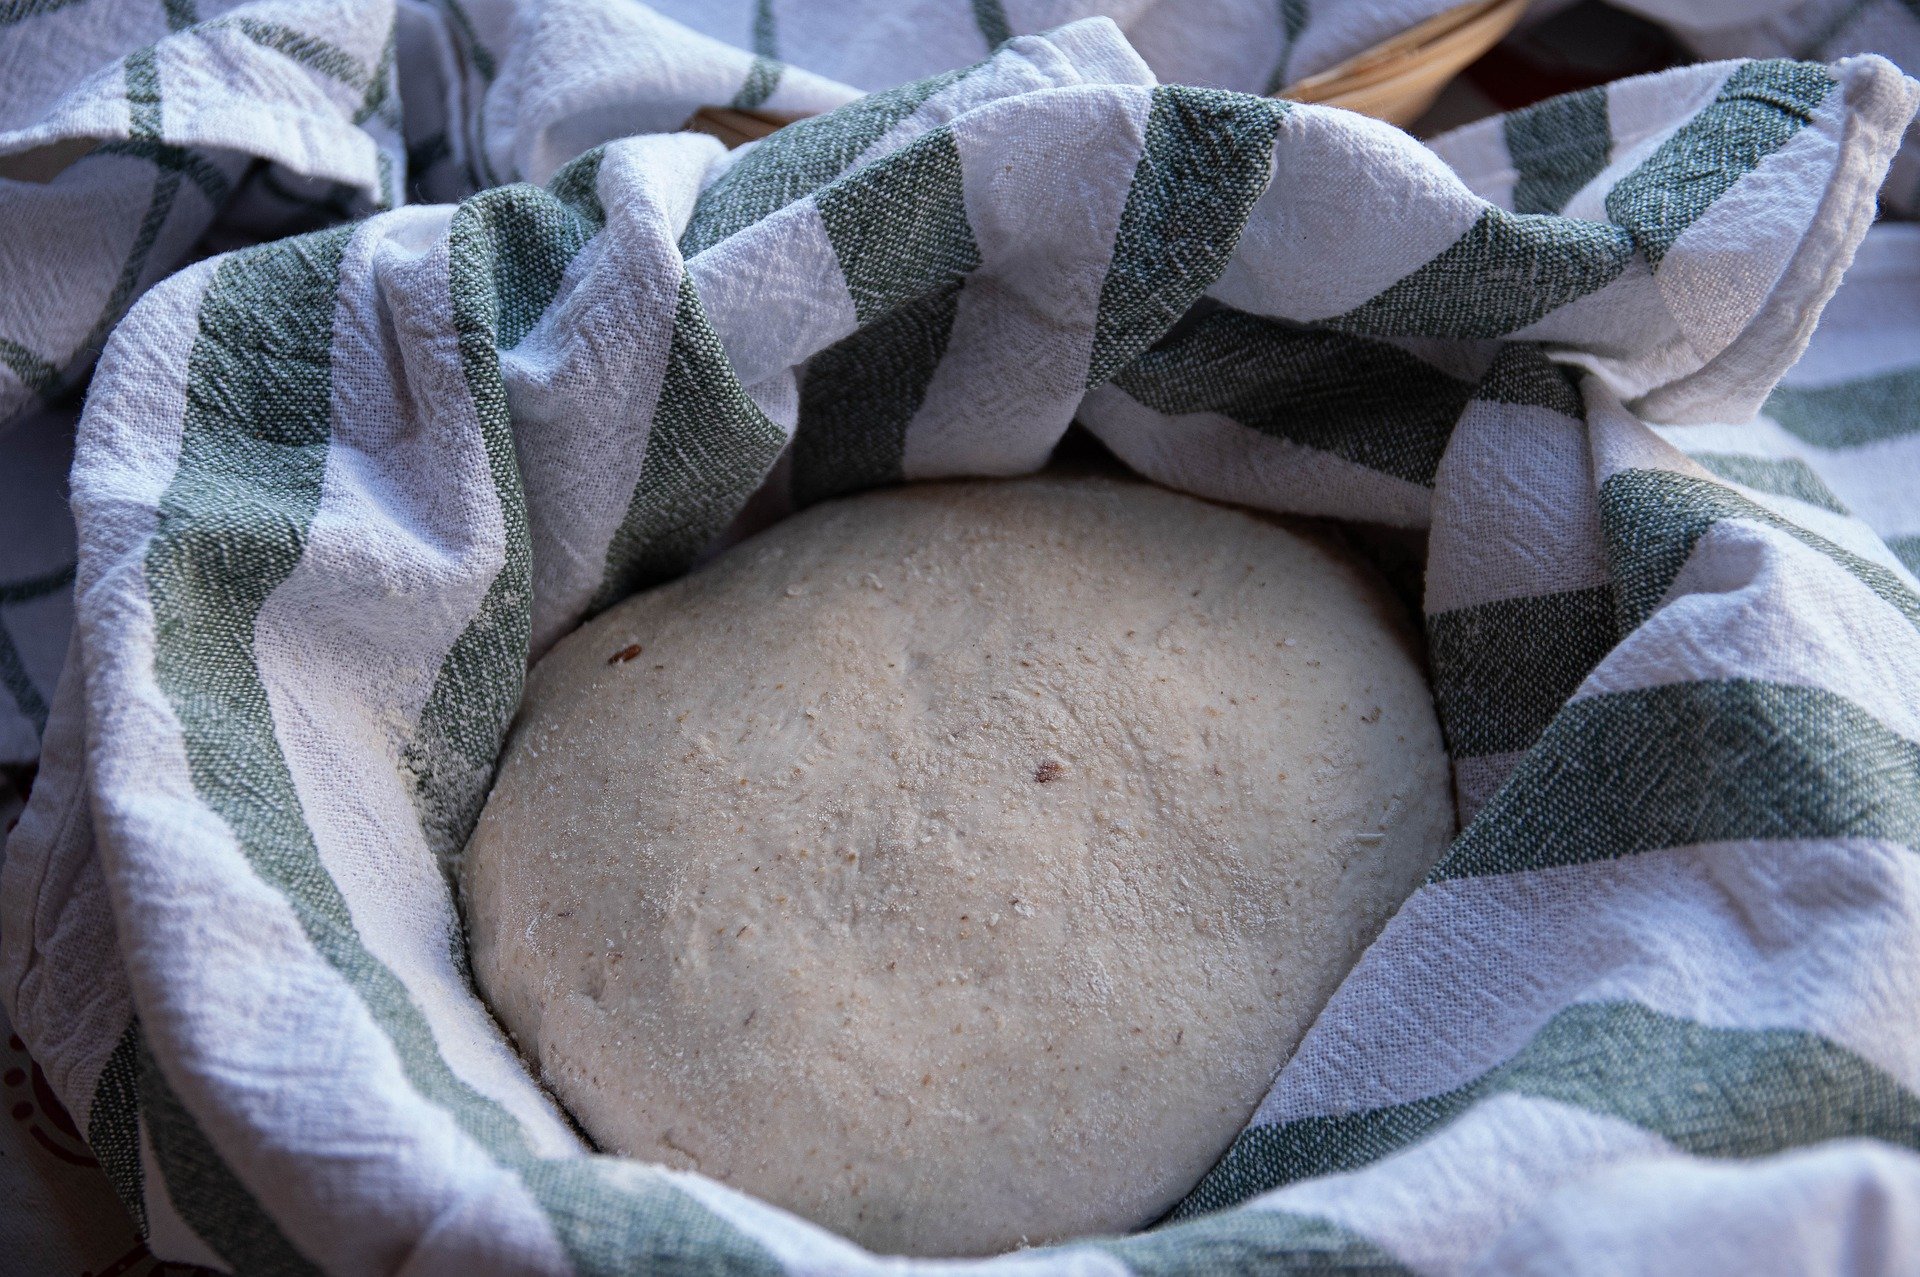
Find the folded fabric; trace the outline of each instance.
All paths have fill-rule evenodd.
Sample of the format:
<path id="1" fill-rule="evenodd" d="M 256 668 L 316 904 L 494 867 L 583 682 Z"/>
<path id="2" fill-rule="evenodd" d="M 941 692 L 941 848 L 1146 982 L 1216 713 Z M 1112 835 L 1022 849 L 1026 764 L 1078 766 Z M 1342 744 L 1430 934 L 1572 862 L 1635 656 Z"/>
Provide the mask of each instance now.
<path id="1" fill-rule="evenodd" d="M 861 94 L 970 64 L 1012 35 L 1110 12 L 1133 31 L 1136 46 L 1164 80 L 1260 92 L 1336 62 L 1448 7 L 1450 0 L 1332 5 L 1309 20 L 1305 6 L 1258 0 L 1207 0 L 1204 5 L 1076 0 L 1009 12 L 999 1 L 788 6 L 759 0 L 656 5 L 592 0 L 376 0 L 372 4 L 150 0 L 116 6 L 94 3 L 26 4 L 0 13 L 0 194 L 11 230 L 0 251 L 10 295 L 0 311 L 0 425 L 77 384 L 133 298 L 184 261 L 210 227 L 227 244 L 259 240 L 405 203 L 407 182 L 428 200 L 453 200 L 506 181 L 546 182 L 561 164 L 610 137 L 678 130 L 697 107 L 723 104 L 790 115 L 815 115 Z"/>
<path id="2" fill-rule="evenodd" d="M 1910 70 L 1920 68 L 1920 7 L 1902 0 L 1708 0 L 1610 0 L 1615 4 L 1664 24 L 1702 57 L 1792 58 L 1827 61 L 1863 52 L 1877 53 Z M 1920 125 L 1914 125 L 1891 165 L 1881 196 L 1883 206 L 1890 214 L 1910 218 L 1920 216 Z"/>
<path id="3" fill-rule="evenodd" d="M 375 0 L 371 3 L 96 1 L 0 7 L 0 217 L 10 229 L 0 246 L 0 438 L 26 462 L 0 471 L 0 573 L 0 768 L 36 760 L 70 625 L 71 521 L 39 508 L 65 499 L 52 475 L 68 466 L 78 396 L 111 329 L 141 292 L 199 253 L 274 239 L 414 201 L 451 202 L 504 182 L 547 182 L 564 162 L 612 137 L 678 130 L 699 106 L 724 105 L 798 117 L 830 110 L 873 90 L 973 64 L 1008 36 L 1102 13 L 1116 18 L 1163 80 L 1258 92 L 1324 68 L 1444 8 L 1450 0 L 1279 6 L 1267 0 L 962 5 L 945 0 L 797 6 L 765 0 L 648 6 L 623 0 Z M 0 825 L 17 810 L 16 779 L 0 771 Z"/>

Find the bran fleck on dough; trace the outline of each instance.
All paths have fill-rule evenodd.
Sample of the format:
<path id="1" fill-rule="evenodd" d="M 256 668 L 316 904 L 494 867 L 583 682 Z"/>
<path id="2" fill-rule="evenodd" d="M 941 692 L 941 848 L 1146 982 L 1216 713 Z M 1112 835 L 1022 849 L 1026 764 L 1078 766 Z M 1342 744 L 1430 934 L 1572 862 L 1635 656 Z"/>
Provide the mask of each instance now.
<path id="1" fill-rule="evenodd" d="M 1138 483 L 1048 478 L 910 486 L 815 507 L 738 546 L 702 571 L 616 606 L 563 641 L 538 665 L 462 868 L 474 969 L 485 996 L 554 1091 L 602 1148 L 711 1175 L 886 1253 L 970 1255 L 1146 1224 L 1186 1193 L 1231 1142 L 1340 978 L 1440 853 L 1452 830 L 1446 757 L 1403 614 L 1377 578 L 1330 538 Z"/>

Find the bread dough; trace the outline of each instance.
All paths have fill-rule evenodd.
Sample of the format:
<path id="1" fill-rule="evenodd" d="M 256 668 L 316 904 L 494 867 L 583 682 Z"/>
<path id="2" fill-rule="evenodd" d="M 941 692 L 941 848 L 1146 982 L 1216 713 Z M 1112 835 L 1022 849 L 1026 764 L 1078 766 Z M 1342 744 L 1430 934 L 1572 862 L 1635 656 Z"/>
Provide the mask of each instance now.
<path id="1" fill-rule="evenodd" d="M 1006 482 L 915 485 L 818 506 L 779 524 L 691 576 L 624 602 L 572 634 L 537 666 L 462 868 L 474 970 L 483 993 L 548 1084 L 602 1148 L 711 1175 L 886 1253 L 968 1255 L 1146 1224 L 1176 1202 L 1224 1152 L 1341 976 L 1435 859 L 1452 831 L 1447 761 L 1404 617 L 1381 581 L 1329 537 L 1129 481 L 1041 478 Z"/>

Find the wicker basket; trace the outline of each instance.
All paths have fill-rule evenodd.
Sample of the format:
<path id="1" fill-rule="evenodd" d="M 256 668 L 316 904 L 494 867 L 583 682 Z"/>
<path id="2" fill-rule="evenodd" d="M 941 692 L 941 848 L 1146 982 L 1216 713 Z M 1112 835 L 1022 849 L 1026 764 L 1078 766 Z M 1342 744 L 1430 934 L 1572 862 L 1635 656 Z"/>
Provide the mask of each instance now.
<path id="1" fill-rule="evenodd" d="M 719 138 L 730 149 L 764 137 L 786 124 L 803 117 L 722 107 L 706 106 L 698 109 L 683 127 L 689 130 L 707 133 Z"/>
<path id="2" fill-rule="evenodd" d="M 1422 115 L 1458 73 L 1499 42 L 1515 26 L 1525 9 L 1528 0 L 1474 0 L 1437 15 L 1337 65 L 1287 86 L 1277 95 L 1293 100 L 1345 108 L 1405 127 Z"/>
<path id="3" fill-rule="evenodd" d="M 1423 114 L 1450 80 L 1504 37 L 1524 13 L 1528 0 L 1472 0 L 1435 16 L 1328 69 L 1289 85 L 1276 96 L 1292 100 L 1342 107 L 1405 127 Z M 702 107 L 688 122 L 687 127 L 719 137 L 730 148 L 761 138 L 799 117 L 721 107 Z"/>

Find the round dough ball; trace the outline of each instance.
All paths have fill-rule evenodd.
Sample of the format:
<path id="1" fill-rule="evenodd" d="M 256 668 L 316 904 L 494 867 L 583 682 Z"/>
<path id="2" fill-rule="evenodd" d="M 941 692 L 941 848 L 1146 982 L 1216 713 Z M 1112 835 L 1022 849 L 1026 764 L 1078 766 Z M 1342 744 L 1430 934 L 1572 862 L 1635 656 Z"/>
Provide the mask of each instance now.
<path id="1" fill-rule="evenodd" d="M 534 670 L 496 784 L 463 860 L 472 960 L 483 993 L 549 1085 L 602 1148 L 711 1175 L 886 1253 L 968 1255 L 1146 1224 L 1181 1198 L 1229 1145 L 1344 972 L 1438 856 L 1452 829 L 1447 760 L 1402 612 L 1375 575 L 1328 538 L 1137 482 L 1045 478 L 1004 482 L 915 485 L 813 507 L 732 550 L 702 571 L 618 605 L 561 642 Z"/>

